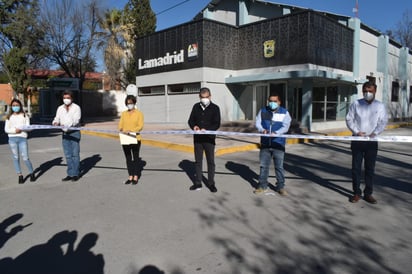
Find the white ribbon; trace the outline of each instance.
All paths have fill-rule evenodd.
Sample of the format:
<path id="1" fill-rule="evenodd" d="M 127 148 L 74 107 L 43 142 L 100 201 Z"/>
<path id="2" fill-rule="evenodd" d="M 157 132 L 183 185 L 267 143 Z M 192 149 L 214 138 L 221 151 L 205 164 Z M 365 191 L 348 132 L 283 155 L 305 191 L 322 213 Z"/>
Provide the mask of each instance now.
<path id="1" fill-rule="evenodd" d="M 142 131 L 136 134 L 166 134 L 183 135 L 206 134 L 228 136 L 262 137 L 260 136 L 269 137 L 278 137 L 296 139 L 307 139 L 322 140 L 345 141 L 367 141 L 390 142 L 412 142 L 412 136 L 378 136 L 373 138 L 369 137 L 353 136 L 340 136 L 318 135 L 287 134 L 274 134 L 252 133 L 235 132 L 221 131 L 201 130 L 197 131 L 189 130 L 156 130 L 154 131 Z M 100 129 L 83 127 L 66 127 L 62 126 L 40 125 L 29 125 L 21 128 L 22 130 L 53 129 L 67 130 L 70 131 L 76 130 L 97 132 L 117 134 L 122 132 L 115 130 Z"/>

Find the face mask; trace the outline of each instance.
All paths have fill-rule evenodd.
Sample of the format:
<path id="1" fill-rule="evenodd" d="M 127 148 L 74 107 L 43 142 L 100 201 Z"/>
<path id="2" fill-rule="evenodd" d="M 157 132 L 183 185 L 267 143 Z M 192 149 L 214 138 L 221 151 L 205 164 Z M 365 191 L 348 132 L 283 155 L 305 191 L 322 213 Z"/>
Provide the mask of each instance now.
<path id="1" fill-rule="evenodd" d="M 209 105 L 210 101 L 208 98 L 201 98 L 200 101 L 203 106 L 205 106 Z"/>
<path id="2" fill-rule="evenodd" d="M 20 110 L 20 106 L 12 106 L 12 111 L 15 112 L 19 112 Z"/>
<path id="3" fill-rule="evenodd" d="M 63 103 L 66 105 L 70 105 L 72 101 L 70 100 L 72 99 L 63 99 Z"/>
<path id="4" fill-rule="evenodd" d="M 272 110 L 274 110 L 278 108 L 279 106 L 277 102 L 269 102 L 269 108 Z"/>
<path id="5" fill-rule="evenodd" d="M 129 110 L 130 110 L 134 109 L 135 105 L 133 104 L 127 104 L 128 111 Z"/>
<path id="6" fill-rule="evenodd" d="M 370 92 L 364 92 L 363 94 L 364 98 L 366 101 L 370 101 L 374 98 L 374 94 Z"/>

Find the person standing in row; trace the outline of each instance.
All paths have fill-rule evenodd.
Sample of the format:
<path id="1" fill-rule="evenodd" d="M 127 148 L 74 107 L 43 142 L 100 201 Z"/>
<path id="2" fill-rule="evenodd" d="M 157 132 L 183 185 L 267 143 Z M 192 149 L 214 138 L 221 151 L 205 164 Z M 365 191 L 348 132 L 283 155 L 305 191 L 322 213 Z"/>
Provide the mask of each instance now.
<path id="1" fill-rule="evenodd" d="M 5 131 L 8 135 L 9 140 L 8 140 L 10 148 L 12 152 L 13 162 L 15 170 L 18 176 L 18 183 L 23 185 L 24 181 L 20 165 L 20 160 L 19 155 L 21 154 L 23 160 L 27 168 L 30 175 L 30 181 L 35 181 L 35 176 L 32 164 L 29 158 L 28 151 L 28 144 L 27 140 L 28 134 L 27 132 L 22 130 L 23 127 L 30 125 L 30 119 L 24 112 L 22 104 L 18 99 L 13 99 L 10 104 L 11 109 L 11 113 L 7 117 L 5 124 Z"/>
<path id="2" fill-rule="evenodd" d="M 67 164 L 67 176 L 61 180 L 64 181 L 75 181 L 79 180 L 80 164 L 80 144 L 81 134 L 79 130 L 73 129 L 73 127 L 80 127 L 81 112 L 81 108 L 73 102 L 73 93 L 67 89 L 63 93 L 63 104 L 58 107 L 57 110 L 56 115 L 52 122 L 53 126 L 63 126 L 62 143 L 63 149 Z M 70 130 L 66 129 L 69 127 L 71 128 Z"/>
<path id="3" fill-rule="evenodd" d="M 262 136 L 261 141 L 259 157 L 260 161 L 260 171 L 258 188 L 254 190 L 254 194 L 261 194 L 267 192 L 268 186 L 269 167 L 272 159 L 274 163 L 276 179 L 277 180 L 276 191 L 283 196 L 287 194 L 286 190 L 284 188 L 285 184 L 284 167 L 283 168 L 285 150 L 286 138 L 282 137 L 270 137 Z M 269 96 L 268 101 L 268 105 L 260 110 L 256 118 L 256 127 L 260 133 L 267 134 L 284 134 L 288 132 L 292 118 L 286 108 L 281 107 L 281 100 L 279 95 L 274 94 Z"/>
<path id="4" fill-rule="evenodd" d="M 119 121 L 118 128 L 120 132 L 120 139 L 125 156 L 126 160 L 127 168 L 129 177 L 125 182 L 125 184 L 137 184 L 139 177 L 138 178 L 140 156 L 139 156 L 141 144 L 141 137 L 139 133 L 143 129 L 144 123 L 144 117 L 143 113 L 136 108 L 136 97 L 132 95 L 126 95 L 125 103 L 127 110 L 122 113 Z"/>
<path id="5" fill-rule="evenodd" d="M 353 136 L 369 137 L 374 138 L 383 132 L 386 126 L 388 119 L 385 107 L 383 103 L 375 99 L 377 85 L 372 82 L 365 82 L 362 88 L 363 94 L 363 98 L 357 100 L 350 105 L 346 118 L 347 127 L 351 130 Z M 355 203 L 361 199 L 362 192 L 360 188 L 362 162 L 364 159 L 365 175 L 365 179 L 364 200 L 375 205 L 378 201 L 372 196 L 373 190 L 373 180 L 378 149 L 378 141 L 351 141 L 352 161 L 352 184 L 354 195 L 350 198 L 350 202 Z"/>
<path id="6" fill-rule="evenodd" d="M 217 192 L 214 179 L 215 173 L 215 144 L 216 135 L 210 134 L 193 134 L 196 177 L 195 182 L 190 188 L 190 190 L 200 190 L 202 187 L 202 169 L 203 153 L 205 153 L 207 162 L 208 174 L 208 186 L 211 192 Z M 194 104 L 188 122 L 190 128 L 195 131 L 206 130 L 216 131 L 220 127 L 221 119 L 220 110 L 218 106 L 211 102 L 211 93 L 209 88 L 204 87 L 200 89 L 199 95 L 200 103 Z"/>

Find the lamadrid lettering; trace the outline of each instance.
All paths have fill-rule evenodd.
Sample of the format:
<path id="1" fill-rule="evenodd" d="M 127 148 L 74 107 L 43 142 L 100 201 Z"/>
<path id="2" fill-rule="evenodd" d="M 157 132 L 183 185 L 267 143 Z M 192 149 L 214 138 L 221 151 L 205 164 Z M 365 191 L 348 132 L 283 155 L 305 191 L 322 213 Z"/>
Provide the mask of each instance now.
<path id="1" fill-rule="evenodd" d="M 150 68 L 175 64 L 182 63 L 184 62 L 184 50 L 182 49 L 178 54 L 175 50 L 171 56 L 169 52 L 168 51 L 164 57 L 155 58 L 142 61 L 142 59 L 138 58 L 138 69 L 140 70 Z"/>

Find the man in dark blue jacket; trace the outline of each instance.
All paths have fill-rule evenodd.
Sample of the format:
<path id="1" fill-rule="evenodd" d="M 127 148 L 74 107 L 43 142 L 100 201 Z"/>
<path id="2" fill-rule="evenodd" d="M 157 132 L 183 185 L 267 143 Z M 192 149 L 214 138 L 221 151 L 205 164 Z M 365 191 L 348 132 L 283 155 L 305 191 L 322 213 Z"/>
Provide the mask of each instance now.
<path id="1" fill-rule="evenodd" d="M 283 165 L 285 149 L 286 138 L 282 137 L 276 137 L 276 135 L 285 134 L 289 129 L 291 121 L 291 117 L 289 113 L 285 108 L 281 107 L 281 100 L 279 95 L 270 95 L 268 99 L 268 105 L 260 110 L 256 118 L 256 127 L 260 133 L 273 135 L 273 137 L 261 136 L 261 145 L 259 157 L 260 159 L 260 171 L 258 188 L 254 190 L 254 194 L 261 194 L 267 192 L 268 184 L 269 168 L 271 160 L 273 158 L 277 183 L 276 186 L 276 191 L 283 195 L 287 194 L 284 188 L 285 181 Z"/>
<path id="2" fill-rule="evenodd" d="M 194 151 L 196 175 L 195 183 L 190 188 L 190 190 L 200 190 L 202 186 L 202 168 L 203 152 L 205 153 L 207 162 L 208 174 L 208 186 L 211 192 L 217 192 L 214 179 L 215 173 L 215 141 L 216 135 L 206 134 L 194 134 Z M 206 130 L 216 131 L 220 126 L 220 121 L 221 119 L 219 106 L 211 102 L 211 93 L 209 89 L 205 87 L 200 89 L 199 96 L 201 102 L 194 104 L 188 122 L 191 129 L 195 131 Z"/>

